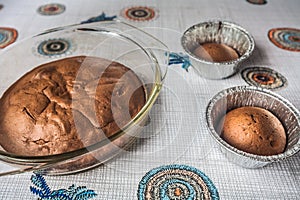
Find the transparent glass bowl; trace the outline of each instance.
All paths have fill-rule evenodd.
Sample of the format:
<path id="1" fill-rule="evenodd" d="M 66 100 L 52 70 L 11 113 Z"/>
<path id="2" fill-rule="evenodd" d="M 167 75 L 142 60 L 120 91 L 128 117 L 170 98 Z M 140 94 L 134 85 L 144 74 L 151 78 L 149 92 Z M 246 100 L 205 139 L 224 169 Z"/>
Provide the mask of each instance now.
<path id="1" fill-rule="evenodd" d="M 46 63 L 63 58 L 77 56 L 95 56 L 118 62 L 129 68 L 137 74 L 145 88 L 146 98 L 146 102 L 138 114 L 115 134 L 104 140 L 98 141 L 93 145 L 73 151 L 60 154 L 44 156 L 28 156 L 12 154 L 0 148 L 0 152 L 1 168 L 0 175 L 2 175 L 38 170 L 43 173 L 50 174 L 66 174 L 80 171 L 94 167 L 110 159 L 123 151 L 138 137 L 142 130 L 147 118 L 148 113 L 159 94 L 167 69 L 169 50 L 163 43 L 145 32 L 125 23 L 116 20 L 110 21 L 73 25 L 49 30 L 45 32 L 12 45 L 1 54 L 0 65 L 3 73 L 0 74 L 1 83 L 0 94 L 2 96 L 6 89 L 27 72 L 40 65 Z"/>

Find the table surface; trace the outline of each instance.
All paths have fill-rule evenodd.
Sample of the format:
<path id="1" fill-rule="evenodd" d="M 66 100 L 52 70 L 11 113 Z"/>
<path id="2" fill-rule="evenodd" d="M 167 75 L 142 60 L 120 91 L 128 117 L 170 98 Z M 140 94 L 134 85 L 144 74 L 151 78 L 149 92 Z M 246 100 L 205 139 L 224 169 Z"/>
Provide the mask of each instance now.
<path id="1" fill-rule="evenodd" d="M 223 155 L 211 139 L 205 123 L 205 109 L 210 98 L 220 91 L 226 88 L 239 85 L 248 85 L 239 73 L 227 79 L 221 80 L 207 80 L 197 75 L 192 69 L 186 72 L 179 65 L 170 67 L 161 93 L 150 115 L 152 123 L 147 127 L 146 131 L 150 136 L 137 141 L 128 151 L 103 165 L 87 171 L 71 175 L 61 176 L 44 176 L 51 189 L 67 188 L 73 184 L 77 186 L 85 186 L 97 193 L 96 199 L 137 199 L 138 184 L 146 172 L 162 165 L 181 164 L 194 167 L 205 173 L 213 182 L 218 190 L 221 199 L 300 199 L 300 154 L 282 162 L 276 163 L 257 169 L 246 169 L 229 162 Z M 300 109 L 300 84 L 298 75 L 300 71 L 300 52 L 284 50 L 274 45 L 268 38 L 269 29 L 284 27 L 300 29 L 300 1 L 296 0 L 283 1 L 277 0 L 268 0 L 265 5 L 252 4 L 245 0 L 188 0 L 158 1 L 100 0 L 58 0 L 54 2 L 46 0 L 34 1 L 0 0 L 1 7 L 0 12 L 0 27 L 10 27 L 16 29 L 18 33 L 16 43 L 24 39 L 37 34 L 47 29 L 79 23 L 104 12 L 109 16 L 117 15 L 118 18 L 138 27 L 145 27 L 162 41 L 174 52 L 183 52 L 179 39 L 185 30 L 194 24 L 211 19 L 222 19 L 234 22 L 242 26 L 251 33 L 255 40 L 256 46 L 254 53 L 244 66 L 266 66 L 282 74 L 288 81 L 287 86 L 274 91 L 290 101 L 296 108 Z M 30 192 L 32 171 L 21 174 L 0 177 L 0 199 L 36 199 L 39 197 Z M 156 17 L 148 21 L 133 21 L 122 14 L 124 9 L 135 6 L 147 6 L 154 10 Z M 37 11 L 40 6 L 49 3 L 58 3 L 65 6 L 64 12 L 57 15 L 42 15 Z"/>

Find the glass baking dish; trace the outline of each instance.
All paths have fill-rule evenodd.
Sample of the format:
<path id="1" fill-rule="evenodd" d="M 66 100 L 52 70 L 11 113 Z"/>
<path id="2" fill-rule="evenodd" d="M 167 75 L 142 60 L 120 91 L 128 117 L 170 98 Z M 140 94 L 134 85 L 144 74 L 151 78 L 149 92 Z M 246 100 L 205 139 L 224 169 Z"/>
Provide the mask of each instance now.
<path id="1" fill-rule="evenodd" d="M 164 80 L 167 70 L 169 51 L 167 47 L 160 41 L 143 31 L 126 23 L 117 20 L 74 25 L 52 29 L 40 34 L 14 44 L 3 51 L 1 55 L 0 63 L 3 73 L 0 74 L 1 83 L 0 92 L 1 96 L 11 85 L 27 72 L 40 65 L 65 58 L 76 56 L 90 56 L 99 57 L 121 63 L 133 71 L 140 79 L 144 87 L 146 98 L 146 102 L 139 112 L 124 126 L 120 127 L 120 131 L 105 139 L 98 141 L 91 145 L 75 150 L 59 154 L 42 156 L 31 156 L 14 154 L 6 151 L 0 147 L 0 161 L 1 159 L 0 175 L 19 173 L 26 171 L 38 171 L 41 173 L 57 175 L 73 173 L 88 169 L 99 165 L 117 155 L 133 143 L 140 134 L 147 119 L 147 115 L 158 96 Z M 84 132 L 79 134 L 84 135 Z"/>

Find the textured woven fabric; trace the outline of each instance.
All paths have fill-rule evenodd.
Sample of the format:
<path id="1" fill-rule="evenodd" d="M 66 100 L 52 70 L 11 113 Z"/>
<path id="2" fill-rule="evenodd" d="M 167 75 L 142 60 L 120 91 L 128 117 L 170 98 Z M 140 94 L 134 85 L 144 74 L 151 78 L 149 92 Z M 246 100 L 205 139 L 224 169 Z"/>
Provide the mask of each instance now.
<path id="1" fill-rule="evenodd" d="M 151 122 L 146 128 L 144 132 L 145 137 L 138 140 L 128 151 L 103 165 L 98 167 L 78 174 L 63 176 L 45 176 L 49 186 L 54 189 L 67 188 L 72 184 L 83 185 L 95 191 L 99 195 L 94 199 L 137 199 L 137 191 L 139 182 L 146 172 L 161 165 L 178 164 L 190 165 L 204 172 L 213 182 L 218 190 L 221 199 L 299 199 L 300 193 L 300 154 L 280 163 L 275 163 L 260 169 L 246 169 L 229 162 L 221 153 L 209 136 L 209 132 L 205 124 L 205 110 L 209 100 L 222 89 L 238 85 L 247 85 L 239 73 L 227 79 L 221 80 L 208 80 L 199 76 L 191 69 L 187 72 L 178 66 L 170 66 L 161 94 L 150 114 Z M 268 31 L 273 28 L 282 27 L 300 28 L 300 1 L 296 0 L 283 1 L 277 0 L 270 0 L 264 5 L 251 4 L 245 0 L 236 1 L 230 0 L 190 0 L 186 1 L 176 0 L 149 1 L 109 0 L 56 0 L 55 2 L 65 6 L 65 11 L 58 15 L 45 16 L 40 14 L 36 11 L 41 5 L 53 2 L 45 1 L 10 1 L 0 0 L 3 7 L 0 11 L 0 26 L 16 28 L 19 34 L 17 42 L 51 28 L 78 23 L 99 15 L 103 12 L 108 16 L 116 15 L 120 19 L 139 27 L 143 28 L 160 39 L 174 52 L 183 52 L 180 42 L 181 34 L 192 25 L 210 19 L 222 19 L 234 22 L 242 26 L 250 32 L 256 41 L 256 48 L 252 56 L 247 62 L 243 63 L 243 67 L 251 65 L 266 65 L 277 71 L 287 79 L 288 86 L 275 92 L 290 100 L 296 108 L 300 109 L 300 83 L 299 79 L 300 69 L 300 53 L 288 51 L 279 48 L 268 40 Z M 38 199 L 29 190 L 31 173 L 27 172 L 23 174 L 0 177 L 0 199 L 12 200 L 17 199 Z M 148 6 L 153 8 L 156 13 L 156 17 L 148 21 L 131 21 L 120 14 L 125 8 L 134 6 Z"/>

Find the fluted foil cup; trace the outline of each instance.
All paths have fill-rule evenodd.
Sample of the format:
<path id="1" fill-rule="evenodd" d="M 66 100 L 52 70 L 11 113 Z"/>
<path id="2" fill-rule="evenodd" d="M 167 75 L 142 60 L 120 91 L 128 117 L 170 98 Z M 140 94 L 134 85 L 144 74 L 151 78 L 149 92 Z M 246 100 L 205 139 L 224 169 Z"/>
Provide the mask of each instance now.
<path id="1" fill-rule="evenodd" d="M 229 161 L 246 168 L 258 168 L 274 162 L 281 161 L 296 154 L 300 149 L 300 116 L 299 112 L 291 103 L 281 96 L 268 90 L 251 86 L 238 86 L 222 90 L 211 99 L 206 109 L 206 123 L 212 137 L 219 147 L 222 153 L 227 157 Z M 269 156 L 264 156 L 252 154 L 242 151 L 230 145 L 220 137 L 219 122 L 222 117 L 229 111 L 242 106 L 254 106 L 264 108 L 274 114 L 281 122 L 285 129 L 287 139 L 287 143 L 284 152 L 280 154 Z"/>
<path id="2" fill-rule="evenodd" d="M 192 26 L 185 31 L 181 39 L 181 43 L 183 48 L 190 57 L 190 59 L 192 66 L 196 72 L 196 73 L 205 78 L 212 79 L 223 79 L 228 77 L 236 73 L 241 62 L 249 58 L 253 51 L 255 47 L 255 43 L 253 38 L 249 32 L 240 26 L 234 23 L 225 21 L 220 21 L 216 20 L 214 21 L 210 21 L 197 24 Z M 234 60 L 223 62 L 211 62 L 203 59 L 195 55 L 193 52 L 198 46 L 205 43 L 219 43 L 224 44 L 233 48 L 237 51 L 240 57 Z"/>

